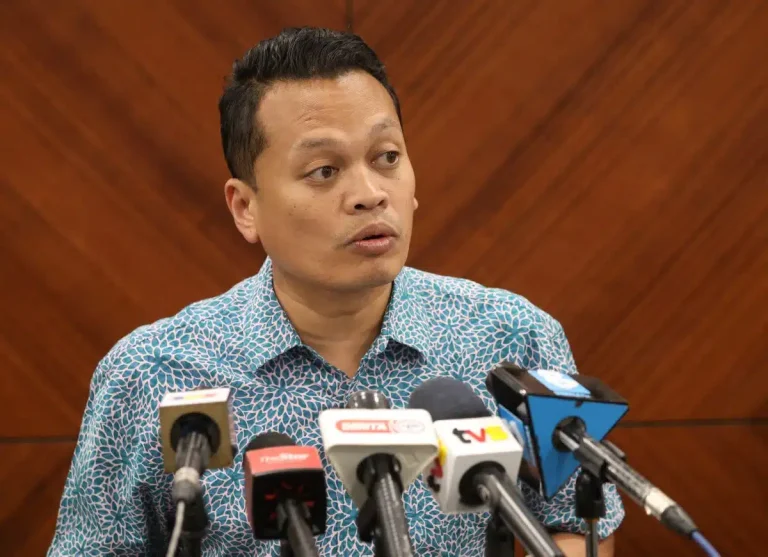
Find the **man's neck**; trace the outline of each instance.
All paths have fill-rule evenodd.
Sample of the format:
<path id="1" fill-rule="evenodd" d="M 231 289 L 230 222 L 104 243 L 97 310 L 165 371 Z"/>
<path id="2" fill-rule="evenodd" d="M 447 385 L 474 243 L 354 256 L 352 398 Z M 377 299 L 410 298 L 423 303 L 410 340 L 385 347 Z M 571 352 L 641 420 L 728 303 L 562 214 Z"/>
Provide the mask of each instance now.
<path id="1" fill-rule="evenodd" d="M 278 299 L 302 341 L 314 349 L 331 363 L 340 367 L 349 375 L 354 375 L 358 363 L 379 333 L 392 290 L 392 283 L 366 290 L 349 292 L 328 291 L 302 285 L 276 270 L 273 274 L 273 285 Z"/>

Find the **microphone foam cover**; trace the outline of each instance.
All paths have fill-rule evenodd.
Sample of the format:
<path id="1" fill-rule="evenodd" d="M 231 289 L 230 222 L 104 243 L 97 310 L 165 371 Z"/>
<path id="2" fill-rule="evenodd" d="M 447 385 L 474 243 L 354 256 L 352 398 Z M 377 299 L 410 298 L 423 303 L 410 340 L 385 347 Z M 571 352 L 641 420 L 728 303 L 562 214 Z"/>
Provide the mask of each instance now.
<path id="1" fill-rule="evenodd" d="M 472 390 L 468 385 L 451 377 L 435 377 L 424 382 L 411 393 L 409 400 L 409 408 L 422 409 L 429 411 L 433 421 L 456 419 L 467 419 L 491 416 L 490 412 L 480 398 Z"/>
<path id="2" fill-rule="evenodd" d="M 277 432 L 267 432 L 258 435 L 251 439 L 245 450 L 246 454 L 249 451 L 272 447 L 287 446 L 292 446 L 296 445 L 295 441 L 289 436 L 285 434 Z"/>

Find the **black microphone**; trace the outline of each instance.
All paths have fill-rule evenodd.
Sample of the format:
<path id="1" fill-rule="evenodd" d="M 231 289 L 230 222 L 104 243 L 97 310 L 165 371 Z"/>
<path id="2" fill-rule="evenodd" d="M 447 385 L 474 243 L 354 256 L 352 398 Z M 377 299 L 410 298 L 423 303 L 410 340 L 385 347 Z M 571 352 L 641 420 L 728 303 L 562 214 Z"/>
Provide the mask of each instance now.
<path id="1" fill-rule="evenodd" d="M 281 557 L 319 557 L 314 537 L 326 531 L 326 490 L 324 470 L 318 451 L 311 447 L 297 446 L 289 436 L 274 431 L 255 436 L 248 444 L 243 459 L 247 516 L 255 538 L 264 540 L 281 539 Z"/>
<path id="2" fill-rule="evenodd" d="M 233 444 L 234 439 L 230 414 L 230 388 L 217 388 L 166 394 L 159 407 L 161 440 L 165 468 L 166 472 L 175 472 L 172 495 L 174 503 L 183 502 L 189 505 L 198 497 L 201 489 L 200 478 L 205 470 L 226 467 L 232 464 L 235 448 Z"/>
<path id="3" fill-rule="evenodd" d="M 233 426 L 230 416 L 230 388 L 213 388 L 166 394 L 159 406 L 161 443 L 166 472 L 174 472 L 171 496 L 177 511 L 167 554 L 174 555 L 182 534 L 186 552 L 194 556 L 201 554 L 201 542 L 208 524 L 208 519 L 203 505 L 201 477 L 205 470 L 229 466 L 232 462 L 235 451 Z"/>
<path id="4" fill-rule="evenodd" d="M 479 397 L 466 384 L 449 377 L 438 377 L 428 380 L 414 390 L 409 399 L 409 407 L 427 410 L 432 417 L 440 446 L 440 453 L 428 475 L 426 482 L 444 512 L 453 513 L 479 512 L 490 508 L 494 523 L 497 517 L 521 542 L 528 552 L 536 557 L 563 557 L 562 552 L 542 525 L 526 506 L 522 495 L 514 481 L 523 451 L 520 445 L 499 418 L 493 417 Z"/>

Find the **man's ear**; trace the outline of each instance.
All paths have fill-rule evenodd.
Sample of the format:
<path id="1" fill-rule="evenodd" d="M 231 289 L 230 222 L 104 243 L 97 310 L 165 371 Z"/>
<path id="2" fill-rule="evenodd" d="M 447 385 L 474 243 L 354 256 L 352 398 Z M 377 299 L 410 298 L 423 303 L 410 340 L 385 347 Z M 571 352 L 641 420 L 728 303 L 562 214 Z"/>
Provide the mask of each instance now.
<path id="1" fill-rule="evenodd" d="M 415 196 L 413 199 L 413 209 L 414 211 L 418 209 L 419 203 Z"/>
<path id="2" fill-rule="evenodd" d="M 228 207 L 232 215 L 237 228 L 246 240 L 250 243 L 256 243 L 259 241 L 258 222 L 256 215 L 256 193 L 253 187 L 239 179 L 231 178 L 225 183 L 225 196 Z"/>

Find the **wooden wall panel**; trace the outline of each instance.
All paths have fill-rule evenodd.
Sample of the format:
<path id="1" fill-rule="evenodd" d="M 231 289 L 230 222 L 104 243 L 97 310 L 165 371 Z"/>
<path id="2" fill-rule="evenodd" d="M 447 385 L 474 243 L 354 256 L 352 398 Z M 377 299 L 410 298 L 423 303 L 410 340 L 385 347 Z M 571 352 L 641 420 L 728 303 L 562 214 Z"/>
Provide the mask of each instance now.
<path id="1" fill-rule="evenodd" d="M 768 425 L 709 426 L 619 428 L 611 436 L 612 441 L 626 450 L 629 462 L 688 511 L 697 526 L 723 557 L 764 554 L 762 532 L 768 517 L 768 473 L 760 463 L 768 457 Z M 679 557 L 699 557 L 705 554 L 694 542 L 673 533 L 649 515 L 640 507 L 624 497 L 626 516 L 616 536 L 616 555 L 620 557 L 672 556 Z M 517 551 L 524 554 L 518 542 Z"/>
<path id="2" fill-rule="evenodd" d="M 582 372 L 602 377 L 632 401 L 631 420 L 768 417 L 768 389 L 766 336 L 768 307 L 768 66 L 761 61 L 768 48 L 768 6 L 763 2 L 667 2 L 627 1 L 426 3 L 415 1 L 386 4 L 372 0 L 355 1 L 354 27 L 384 58 L 403 101 L 409 150 L 416 166 L 420 208 L 410 264 L 437 272 L 458 275 L 521 293 L 562 321 Z"/>
<path id="3" fill-rule="evenodd" d="M 519 292 L 563 322 L 582 372 L 600 376 L 632 402 L 627 425 L 653 422 L 653 427 L 621 427 L 614 435 L 634 464 L 687 506 L 725 555 L 756 554 L 760 525 L 765 524 L 768 388 L 768 202 L 768 26 L 768 4 L 760 2 L 622 0 L 430 2 L 228 0 L 222 3 L 188 0 L 118 2 L 9 0 L 0 3 L 0 122 L 6 140 L 0 153 L 0 502 L 0 543 L 9 555 L 40 555 L 47 546 L 94 365 L 116 341 L 139 325 L 170 314 L 194 300 L 219 293 L 257 269 L 264 255 L 240 239 L 223 202 L 222 183 L 228 177 L 219 146 L 217 100 L 232 61 L 254 43 L 288 25 L 353 26 L 383 57 L 402 100 L 410 156 L 415 164 L 420 203 L 410 264 L 430 271 L 466 277 Z M 631 506 L 619 540 L 620 555 L 697 554 Z"/>
<path id="4" fill-rule="evenodd" d="M 35 557 L 44 555 L 51 541 L 55 528 L 59 502 L 74 448 L 74 442 L 59 443 L 15 444 L 0 444 L 0 482 L 2 497 L 0 501 L 0 546 L 5 557 Z"/>
<path id="5" fill-rule="evenodd" d="M 256 42 L 288 25 L 308 24 L 341 28 L 347 23 L 343 0 L 325 0 L 316 2 L 231 0 L 217 5 L 205 1 L 63 2 L 12 0 L 0 3 L 0 74 L 0 120 L 5 140 L 0 155 L 0 384 L 0 542 L 3 556 L 43 556 L 50 542 L 94 365 L 119 338 L 138 326 L 173 313 L 192 301 L 216 294 L 257 270 L 265 254 L 248 246 L 234 229 L 223 199 L 223 184 L 228 176 L 219 145 L 217 101 L 232 62 Z"/>
<path id="6" fill-rule="evenodd" d="M 768 273 L 768 71 L 759 54 L 768 50 L 768 9 L 764 3 L 628 1 L 423 3 L 415 0 L 386 6 L 373 0 L 355 0 L 353 26 L 384 58 L 403 103 L 409 153 L 415 164 L 420 204 L 410 264 L 435 272 L 462 276 L 522 294 L 563 322 L 582 373 L 599 376 L 631 401 L 627 425 L 650 424 L 650 428 L 622 427 L 614 435 L 636 465 L 693 512 L 700 525 L 727 555 L 756 554 L 762 549 L 758 533 L 767 518 L 767 479 L 759 463 L 765 460 L 768 397 Z M 619 536 L 619 555 L 698 555 L 697 548 L 676 538 L 628 502 L 628 516 Z"/>
<path id="7" fill-rule="evenodd" d="M 193 301 L 220 293 L 259 268 L 264 254 L 243 241 L 233 226 L 223 198 L 223 183 L 228 177 L 220 146 L 217 101 L 233 61 L 259 40 L 287 26 L 308 24 L 344 28 L 344 2 L 332 0 L 314 3 L 234 0 L 217 6 L 205 1 L 148 2 L 55 2 L 21 0 L 1 3 L 0 30 L 4 46 L 0 54 L 2 126 L 6 141 L 0 153 L 0 293 L 0 370 L 0 403 L 0 437 L 76 435 L 95 364 L 119 338 L 140 325 L 171 314 Z"/>
<path id="8" fill-rule="evenodd" d="M 704 535 L 720 550 L 722 557 L 764 554 L 764 530 L 768 520 L 768 469 L 764 466 L 768 459 L 768 424 L 760 426 L 743 425 L 712 427 L 703 426 L 627 428 L 616 430 L 610 438 L 627 453 L 628 462 L 687 510 Z M 623 557 L 661 555 L 698 557 L 704 554 L 695 544 L 670 532 L 630 501 L 625 499 L 627 514 L 617 540 L 617 555 Z"/>

